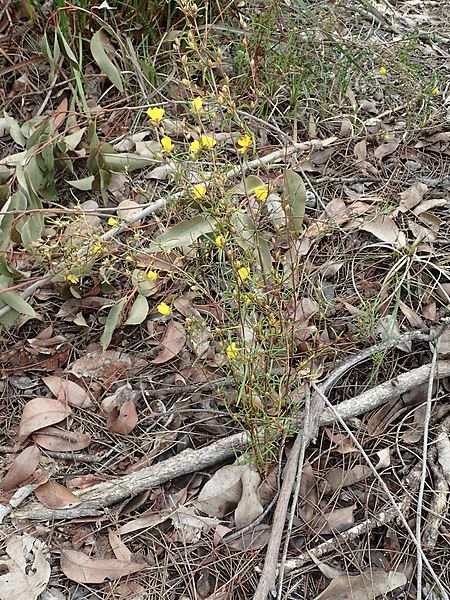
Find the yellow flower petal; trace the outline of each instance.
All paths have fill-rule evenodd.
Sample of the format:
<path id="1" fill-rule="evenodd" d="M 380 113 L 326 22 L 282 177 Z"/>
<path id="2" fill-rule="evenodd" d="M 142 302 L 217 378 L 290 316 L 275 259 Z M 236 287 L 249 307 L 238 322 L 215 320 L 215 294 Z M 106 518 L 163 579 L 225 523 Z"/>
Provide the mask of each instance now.
<path id="1" fill-rule="evenodd" d="M 438 95 L 440 91 L 439 88 L 440 87 L 435 86 L 437 87 L 435 87 L 431 90 L 431 94 L 434 95 Z"/>
<path id="2" fill-rule="evenodd" d="M 238 274 L 239 279 L 243 282 L 244 281 L 248 278 L 250 274 L 250 270 L 246 267 L 240 267 L 237 272 Z"/>
<path id="3" fill-rule="evenodd" d="M 227 346 L 226 351 L 227 357 L 232 360 L 238 358 L 240 351 L 238 347 L 235 342 L 233 342 Z"/>
<path id="4" fill-rule="evenodd" d="M 264 201 L 267 199 L 268 195 L 268 191 L 267 186 L 258 186 L 260 187 L 256 187 L 253 191 L 253 195 L 260 201 Z"/>
<path id="5" fill-rule="evenodd" d="M 189 146 L 189 150 L 192 156 L 195 157 L 198 152 L 200 152 L 201 148 L 200 142 L 197 140 L 195 140 L 191 142 Z"/>
<path id="6" fill-rule="evenodd" d="M 196 98 L 192 100 L 192 110 L 197 113 L 199 113 L 203 111 L 203 102 L 201 97 L 196 97 Z"/>
<path id="7" fill-rule="evenodd" d="M 77 284 L 79 280 L 77 277 L 70 273 L 69 273 L 65 275 L 65 281 L 66 281 L 72 284 Z"/>
<path id="8" fill-rule="evenodd" d="M 225 242 L 224 238 L 220 235 L 217 235 L 215 239 L 215 243 L 219 248 L 223 248 L 225 246 Z"/>
<path id="9" fill-rule="evenodd" d="M 239 149 L 238 147 L 238 152 L 242 154 L 246 153 L 253 143 L 253 139 L 251 135 L 247 134 L 245 134 L 237 141 L 237 145 L 241 147 Z"/>
<path id="10" fill-rule="evenodd" d="M 381 66 L 379 69 L 379 70 L 380 75 L 384 75 L 383 76 L 387 74 L 387 68 L 385 66 Z"/>
<path id="11" fill-rule="evenodd" d="M 147 279 L 152 280 L 150 281 L 155 281 L 158 277 L 158 273 L 155 271 L 152 270 L 148 271 L 146 275 Z"/>
<path id="12" fill-rule="evenodd" d="M 200 139 L 201 146 L 207 149 L 211 149 L 212 148 L 217 144 L 217 140 L 212 136 L 202 135 Z"/>
<path id="13" fill-rule="evenodd" d="M 167 136 L 165 136 L 161 138 L 160 142 L 164 151 L 169 152 L 171 152 L 172 151 L 174 146 L 171 138 Z"/>
<path id="14" fill-rule="evenodd" d="M 102 244 L 100 243 L 95 243 L 92 248 L 92 254 L 94 255 L 98 254 L 101 250 L 102 248 Z"/>
<path id="15" fill-rule="evenodd" d="M 146 113 L 150 118 L 153 125 L 158 126 L 165 114 L 165 112 L 164 108 L 158 107 L 152 107 L 147 110 Z"/>
<path id="16" fill-rule="evenodd" d="M 118 220 L 114 217 L 110 217 L 107 222 L 107 224 L 111 226 L 115 226 L 118 225 Z"/>
<path id="17" fill-rule="evenodd" d="M 201 199 L 205 197 L 207 193 L 207 188 L 202 184 L 196 184 L 193 188 L 193 194 L 196 199 Z"/>
<path id="18" fill-rule="evenodd" d="M 172 314 L 172 310 L 171 307 L 164 302 L 162 302 L 157 306 L 157 310 L 161 315 L 166 316 Z"/>

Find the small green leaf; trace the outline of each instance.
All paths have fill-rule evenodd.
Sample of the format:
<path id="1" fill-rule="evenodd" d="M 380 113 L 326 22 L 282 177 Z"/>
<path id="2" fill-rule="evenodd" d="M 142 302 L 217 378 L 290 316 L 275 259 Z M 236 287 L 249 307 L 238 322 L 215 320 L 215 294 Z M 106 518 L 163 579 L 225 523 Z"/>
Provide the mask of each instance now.
<path id="1" fill-rule="evenodd" d="M 82 311 L 78 312 L 73 320 L 74 323 L 82 327 L 90 328 L 89 327 L 89 326 L 85 319 L 85 318 L 82 312 L 80 312 Z"/>
<path id="2" fill-rule="evenodd" d="M 4 110 L 4 117 L 9 128 L 11 137 L 19 146 L 24 147 L 26 142 L 26 139 L 22 133 L 18 123 L 13 117 L 10 117 Z"/>
<path id="3" fill-rule="evenodd" d="M 231 191 L 232 194 L 241 195 L 250 195 L 257 188 L 265 186 L 264 182 L 257 176 L 253 175 L 249 175 L 243 181 L 232 188 Z"/>
<path id="4" fill-rule="evenodd" d="M 20 296 L 16 293 L 12 291 L 7 291 L 3 292 L 0 292 L 0 299 L 6 304 L 19 313 L 32 317 L 36 317 L 37 315 L 34 309 Z"/>
<path id="5" fill-rule="evenodd" d="M 120 325 L 121 317 L 124 308 L 127 300 L 127 298 L 123 298 L 111 308 L 109 312 L 105 322 L 105 326 L 104 330 L 100 339 L 100 343 L 103 349 L 107 349 L 112 339 L 113 334 L 115 330 Z"/>
<path id="6" fill-rule="evenodd" d="M 284 183 L 285 187 L 283 195 L 284 200 L 289 209 L 285 209 L 286 215 L 288 219 L 288 227 L 289 231 L 297 233 L 301 232 L 302 230 L 306 204 L 306 189 L 302 177 L 290 168 L 285 171 Z"/>
<path id="7" fill-rule="evenodd" d="M 91 39 L 91 52 L 94 59 L 101 71 L 113 84 L 122 94 L 124 91 L 121 74 L 117 67 L 112 63 L 105 50 L 105 45 L 108 44 L 108 39 L 102 31 L 97 31 Z"/>
<path id="8" fill-rule="evenodd" d="M 76 180 L 67 181 L 67 183 L 79 190 L 83 191 L 87 191 L 92 190 L 92 186 L 95 179 L 95 175 L 91 175 L 82 179 Z"/>
<path id="9" fill-rule="evenodd" d="M 149 311 L 149 307 L 147 299 L 143 296 L 139 294 L 130 309 L 127 320 L 125 321 L 124 325 L 137 325 L 141 324 L 145 320 L 147 316 Z"/>
<path id="10" fill-rule="evenodd" d="M 71 66 L 78 71 L 80 67 L 77 58 L 70 47 L 65 38 L 62 32 L 58 29 L 57 31 L 58 45 L 61 52 L 68 61 Z"/>
<path id="11" fill-rule="evenodd" d="M 75 150 L 78 145 L 83 137 L 84 134 L 86 130 L 86 126 L 73 133 L 64 137 L 62 141 L 64 142 L 69 150 Z"/>
<path id="12" fill-rule="evenodd" d="M 217 229 L 217 224 L 215 220 L 211 218 L 207 218 L 203 216 L 197 216 L 181 222 L 175 225 L 156 238 L 149 248 L 150 252 L 154 252 L 160 249 L 166 250 L 170 250 L 176 247 L 184 246 L 187 247 L 193 244 L 200 237 Z"/>

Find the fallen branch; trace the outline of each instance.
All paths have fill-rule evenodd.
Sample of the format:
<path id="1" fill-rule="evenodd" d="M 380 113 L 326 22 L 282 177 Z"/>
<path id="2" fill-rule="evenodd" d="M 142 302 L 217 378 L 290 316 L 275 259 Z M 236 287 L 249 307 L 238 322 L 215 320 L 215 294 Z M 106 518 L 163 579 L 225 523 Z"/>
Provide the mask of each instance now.
<path id="1" fill-rule="evenodd" d="M 248 433 L 240 433 L 220 440 L 200 449 L 188 449 L 175 456 L 136 472 L 101 483 L 79 492 L 78 497 L 84 503 L 73 508 L 54 510 L 43 508 L 41 504 L 35 503 L 25 509 L 15 513 L 15 517 L 22 519 L 36 519 L 41 520 L 74 518 L 103 515 L 107 507 L 130 498 L 141 492 L 151 489 L 174 478 L 207 468 L 231 458 L 248 447 L 249 437 Z M 336 412 L 345 420 L 365 413 L 427 381 L 430 374 L 430 365 L 424 365 L 418 368 L 403 374 L 356 397 L 338 404 L 335 408 Z M 450 377 L 450 361 L 437 361 L 437 377 Z M 335 420 L 329 411 L 320 416 L 319 426 L 328 425 Z"/>

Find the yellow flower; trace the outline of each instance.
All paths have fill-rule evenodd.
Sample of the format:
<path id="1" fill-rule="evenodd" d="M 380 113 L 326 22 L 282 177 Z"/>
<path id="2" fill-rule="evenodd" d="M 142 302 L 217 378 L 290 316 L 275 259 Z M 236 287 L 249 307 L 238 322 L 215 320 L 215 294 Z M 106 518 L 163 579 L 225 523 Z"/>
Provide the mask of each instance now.
<path id="1" fill-rule="evenodd" d="M 232 360 L 238 358 L 240 351 L 240 350 L 234 341 L 227 346 L 226 351 L 227 357 Z"/>
<path id="2" fill-rule="evenodd" d="M 195 140 L 190 143 L 189 148 L 190 154 L 194 157 L 196 156 L 199 151 L 200 153 L 201 147 L 200 142 L 197 140 Z"/>
<path id="3" fill-rule="evenodd" d="M 219 248 L 223 248 L 225 246 L 225 242 L 224 238 L 220 235 L 217 235 L 215 239 L 215 243 Z"/>
<path id="4" fill-rule="evenodd" d="M 246 280 L 249 276 L 250 274 L 250 270 L 246 267 L 240 267 L 237 272 L 238 274 L 238 276 L 241 281 L 242 282 Z"/>
<path id="5" fill-rule="evenodd" d="M 434 95 L 438 95 L 440 91 L 439 89 L 440 88 L 436 86 L 431 90 L 431 94 Z"/>
<path id="6" fill-rule="evenodd" d="M 217 144 L 217 140 L 212 136 L 202 135 L 200 139 L 201 146 L 207 149 L 211 149 Z"/>
<path id="7" fill-rule="evenodd" d="M 92 254 L 94 255 L 98 254 L 101 250 L 102 248 L 102 244 L 100 243 L 95 243 L 92 248 Z"/>
<path id="8" fill-rule="evenodd" d="M 161 315 L 166 316 L 172 314 L 172 310 L 170 306 L 168 306 L 164 301 L 157 306 L 157 310 Z"/>
<path id="9" fill-rule="evenodd" d="M 256 187 L 253 191 L 253 195 L 260 201 L 264 201 L 267 199 L 268 195 L 268 191 L 267 186 L 258 186 L 260 187 Z"/>
<path id="10" fill-rule="evenodd" d="M 201 113 L 203 110 L 203 102 L 201 97 L 197 97 L 191 101 L 193 102 L 191 103 L 193 112 L 197 113 Z"/>
<path id="11" fill-rule="evenodd" d="M 165 112 L 164 108 L 158 107 L 152 107 L 147 110 L 146 113 L 150 118 L 153 125 L 158 126 L 164 116 Z"/>
<path id="12" fill-rule="evenodd" d="M 387 74 L 387 68 L 385 66 L 381 66 L 379 69 L 379 74 L 383 76 Z"/>
<path id="13" fill-rule="evenodd" d="M 118 224 L 118 220 L 114 217 L 110 217 L 107 222 L 107 224 L 113 227 L 117 225 Z"/>
<path id="14" fill-rule="evenodd" d="M 206 196 L 207 192 L 207 188 L 202 184 L 196 184 L 193 188 L 193 194 L 195 198 L 200 200 Z"/>
<path id="15" fill-rule="evenodd" d="M 150 281 L 155 281 L 158 277 L 158 273 L 155 271 L 152 270 L 148 271 L 146 275 L 147 279 L 152 280 Z"/>
<path id="16" fill-rule="evenodd" d="M 165 136 L 161 138 L 160 142 L 164 151 L 169 152 L 171 152 L 172 151 L 174 146 L 171 138 L 167 136 Z"/>
<path id="17" fill-rule="evenodd" d="M 240 154 L 245 154 L 249 149 L 252 146 L 253 142 L 252 136 L 248 134 L 244 134 L 237 142 L 237 145 L 241 147 L 237 149 Z"/>
<path id="18" fill-rule="evenodd" d="M 65 281 L 66 281 L 72 284 L 77 284 L 79 280 L 77 277 L 70 273 L 69 273 L 65 275 Z"/>

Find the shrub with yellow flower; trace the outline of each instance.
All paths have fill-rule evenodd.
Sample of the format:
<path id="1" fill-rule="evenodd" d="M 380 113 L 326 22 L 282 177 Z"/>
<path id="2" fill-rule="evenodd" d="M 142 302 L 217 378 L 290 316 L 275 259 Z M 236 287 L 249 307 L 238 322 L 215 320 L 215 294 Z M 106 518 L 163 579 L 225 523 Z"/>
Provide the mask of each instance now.
<path id="1" fill-rule="evenodd" d="M 379 69 L 379 74 L 383 76 L 385 76 L 387 73 L 387 68 L 385 66 L 381 66 Z"/>
<path id="2" fill-rule="evenodd" d="M 205 197 L 207 193 L 207 189 L 205 185 L 201 184 L 197 184 L 193 186 L 193 194 L 195 198 L 200 200 Z"/>
<path id="3" fill-rule="evenodd" d="M 174 146 L 171 138 L 167 136 L 165 136 L 161 138 L 160 142 L 164 152 L 170 152 L 173 150 Z"/>
<path id="4" fill-rule="evenodd" d="M 113 227 L 118 225 L 118 220 L 114 217 L 110 217 L 107 222 L 108 225 L 112 227 Z"/>
<path id="5" fill-rule="evenodd" d="M 158 274 L 156 271 L 152 270 L 151 270 L 147 272 L 146 277 L 148 280 L 153 281 L 157 280 L 158 278 Z"/>
<path id="6" fill-rule="evenodd" d="M 224 238 L 220 235 L 217 235 L 215 239 L 215 243 L 219 248 L 223 249 L 225 245 L 225 241 Z"/>
<path id="7" fill-rule="evenodd" d="M 234 360 L 238 358 L 240 353 L 240 349 L 239 348 L 235 342 L 231 342 L 226 348 L 226 353 L 227 357 L 231 360 Z"/>
<path id="8" fill-rule="evenodd" d="M 217 141 L 213 136 L 203 135 L 200 138 L 200 143 L 203 148 L 208 149 L 212 149 L 217 143 Z"/>
<path id="9" fill-rule="evenodd" d="M 260 186 L 253 189 L 253 195 L 260 201 L 264 201 L 267 199 L 268 195 L 268 190 L 267 186 Z"/>
<path id="10" fill-rule="evenodd" d="M 146 114 L 150 117 L 151 121 L 151 122 L 154 126 L 158 126 L 163 118 L 165 114 L 165 112 L 164 108 L 160 107 L 150 107 L 146 112 Z"/>
<path id="11" fill-rule="evenodd" d="M 201 145 L 199 141 L 197 140 L 195 140 L 191 142 L 189 146 L 189 151 L 192 157 L 195 158 L 198 153 L 199 153 L 201 149 Z"/>
<path id="12" fill-rule="evenodd" d="M 250 275 L 250 271 L 247 267 L 243 266 L 239 268 L 237 272 L 239 278 L 241 282 L 245 281 Z"/>
<path id="13" fill-rule="evenodd" d="M 191 104 L 193 112 L 199 114 L 204 111 L 203 110 L 203 101 L 201 97 L 197 97 L 193 99 Z"/>
<path id="14" fill-rule="evenodd" d="M 170 306 L 164 302 L 161 302 L 157 307 L 157 311 L 163 316 L 168 316 L 172 314 L 172 310 Z"/>
<path id="15" fill-rule="evenodd" d="M 76 284 L 80 281 L 79 280 L 76 276 L 71 273 L 67 273 L 64 278 L 66 282 L 68 282 L 72 284 Z"/>
<path id="16" fill-rule="evenodd" d="M 251 135 L 247 134 L 244 134 L 237 142 L 238 147 L 239 145 L 238 151 L 240 154 L 244 154 L 250 149 L 253 144 L 253 139 Z"/>

